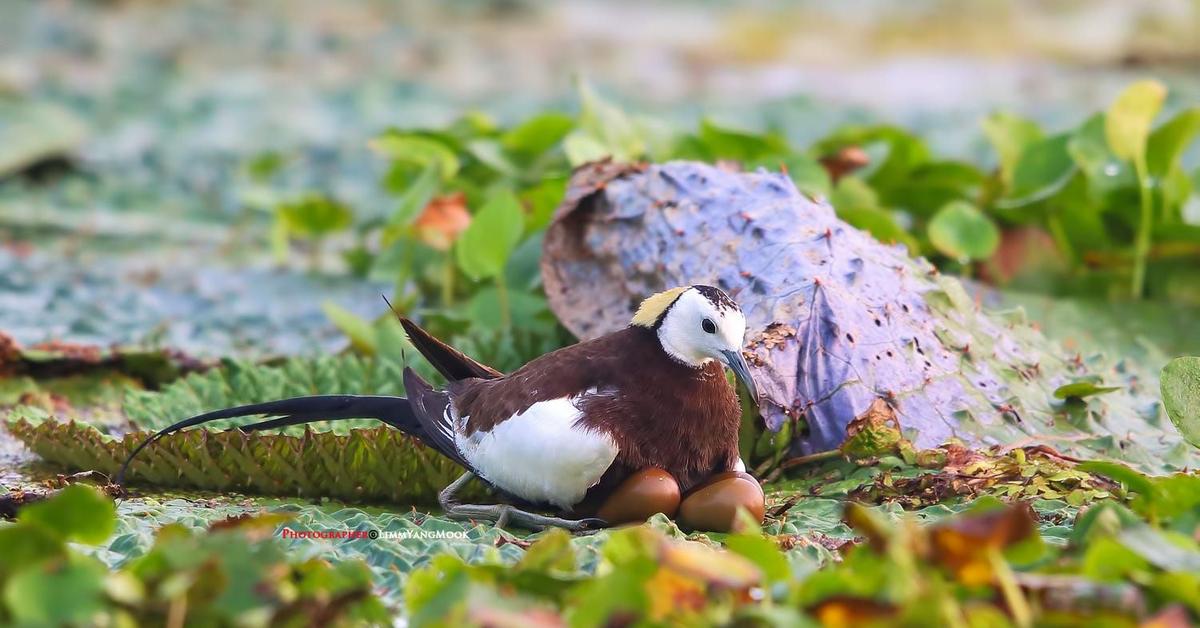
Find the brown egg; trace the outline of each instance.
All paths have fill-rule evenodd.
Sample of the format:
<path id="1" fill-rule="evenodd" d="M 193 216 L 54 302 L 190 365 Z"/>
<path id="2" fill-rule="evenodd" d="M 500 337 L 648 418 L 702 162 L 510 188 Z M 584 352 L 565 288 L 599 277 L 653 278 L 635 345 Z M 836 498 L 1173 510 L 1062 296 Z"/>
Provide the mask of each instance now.
<path id="1" fill-rule="evenodd" d="M 674 516 L 680 504 L 680 488 L 674 477 L 666 471 L 656 468 L 646 468 L 631 475 L 611 494 L 595 516 L 613 525 L 634 522 L 640 522 L 657 513 L 661 512 L 670 517 Z"/>
<path id="2" fill-rule="evenodd" d="M 704 531 L 725 532 L 733 529 L 738 508 L 744 507 L 755 520 L 762 522 L 765 511 L 765 498 L 762 488 L 756 479 L 744 472 L 731 471 L 715 475 L 704 483 L 690 492 L 682 501 L 677 519 L 678 523 L 687 528 Z"/>

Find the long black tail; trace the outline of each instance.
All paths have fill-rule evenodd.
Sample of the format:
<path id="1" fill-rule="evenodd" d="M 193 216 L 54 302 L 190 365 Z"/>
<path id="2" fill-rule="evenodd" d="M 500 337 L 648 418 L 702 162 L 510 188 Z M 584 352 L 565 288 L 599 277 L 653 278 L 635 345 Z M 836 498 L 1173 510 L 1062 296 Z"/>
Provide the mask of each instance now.
<path id="1" fill-rule="evenodd" d="M 252 431 L 303 424 L 322 420 L 367 419 L 377 419 L 406 433 L 417 437 L 429 444 L 429 438 L 406 398 L 394 396 L 320 395 L 287 399 L 223 409 L 203 414 L 178 422 L 159 431 L 137 446 L 128 456 L 115 478 L 115 483 L 121 485 L 129 465 L 138 453 L 161 437 L 182 429 L 221 419 L 261 415 L 277 417 L 237 428 L 243 431 Z"/>

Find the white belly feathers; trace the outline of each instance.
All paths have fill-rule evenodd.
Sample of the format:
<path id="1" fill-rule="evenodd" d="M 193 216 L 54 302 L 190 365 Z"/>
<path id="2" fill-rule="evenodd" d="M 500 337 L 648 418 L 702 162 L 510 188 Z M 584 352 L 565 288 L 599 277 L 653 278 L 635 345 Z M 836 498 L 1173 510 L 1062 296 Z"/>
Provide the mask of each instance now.
<path id="1" fill-rule="evenodd" d="M 575 426 L 582 414 L 576 405 L 578 397 L 564 397 L 538 403 L 502 422 L 488 432 L 478 431 L 466 438 L 456 429 L 455 444 L 462 455 L 486 480 L 515 495 L 531 501 L 549 503 L 568 510 L 581 500 L 589 489 L 598 482 L 617 456 L 617 447 L 610 435 Z M 454 425 L 461 426 L 468 417 L 463 417 Z"/>

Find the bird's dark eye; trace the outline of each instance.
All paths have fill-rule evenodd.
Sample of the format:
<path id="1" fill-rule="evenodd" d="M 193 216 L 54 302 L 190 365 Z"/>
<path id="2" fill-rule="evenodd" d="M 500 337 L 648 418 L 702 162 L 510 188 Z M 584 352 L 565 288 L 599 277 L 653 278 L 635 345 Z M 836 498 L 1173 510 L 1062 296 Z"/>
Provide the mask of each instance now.
<path id="1" fill-rule="evenodd" d="M 711 334 L 716 332 L 716 325 L 711 319 L 705 318 L 702 322 L 702 329 L 706 332 Z"/>

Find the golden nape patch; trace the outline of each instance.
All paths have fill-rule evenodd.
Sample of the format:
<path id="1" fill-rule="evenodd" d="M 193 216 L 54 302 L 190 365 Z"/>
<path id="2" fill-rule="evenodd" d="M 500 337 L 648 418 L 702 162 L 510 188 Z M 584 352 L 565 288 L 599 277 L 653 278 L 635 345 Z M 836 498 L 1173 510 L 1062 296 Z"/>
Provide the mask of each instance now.
<path id="1" fill-rule="evenodd" d="M 645 299 L 640 305 L 631 322 L 634 326 L 653 327 L 659 318 L 688 287 L 684 286 L 670 289 L 653 295 Z"/>

